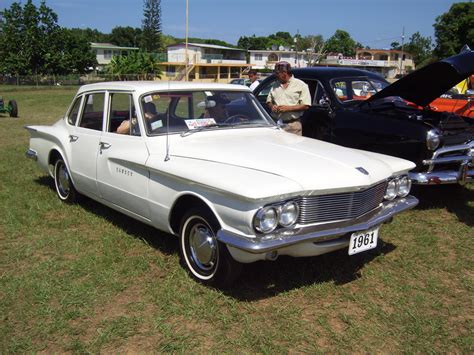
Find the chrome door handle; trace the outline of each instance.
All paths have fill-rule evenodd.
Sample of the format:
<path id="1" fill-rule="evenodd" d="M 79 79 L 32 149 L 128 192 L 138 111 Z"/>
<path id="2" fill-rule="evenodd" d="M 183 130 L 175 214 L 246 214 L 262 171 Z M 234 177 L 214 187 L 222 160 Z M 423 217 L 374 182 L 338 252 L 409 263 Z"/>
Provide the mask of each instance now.
<path id="1" fill-rule="evenodd" d="M 111 147 L 111 144 L 104 142 L 100 142 L 99 145 L 100 145 L 100 149 L 107 149 Z"/>
<path id="2" fill-rule="evenodd" d="M 69 135 L 70 142 L 74 142 L 78 140 L 79 137 L 74 135 Z"/>

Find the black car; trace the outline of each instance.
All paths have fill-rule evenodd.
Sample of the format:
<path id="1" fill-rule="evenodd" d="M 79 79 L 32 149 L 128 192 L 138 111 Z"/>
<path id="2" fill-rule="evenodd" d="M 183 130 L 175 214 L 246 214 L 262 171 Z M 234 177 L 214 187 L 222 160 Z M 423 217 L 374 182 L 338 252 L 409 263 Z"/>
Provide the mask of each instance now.
<path id="1" fill-rule="evenodd" d="M 302 117 L 303 135 L 349 147 L 372 151 L 404 158 L 415 162 L 417 166 L 410 175 L 414 183 L 421 184 L 463 183 L 474 181 L 474 124 L 472 120 L 447 112 L 437 112 L 429 109 L 428 104 L 468 76 L 474 73 L 474 52 L 470 51 L 457 55 L 419 69 L 390 85 L 387 81 L 377 74 L 357 69 L 336 67 L 313 67 L 293 70 L 293 75 L 307 83 L 312 96 L 312 105 Z M 254 93 L 267 110 L 266 99 L 271 87 L 277 78 L 273 75 L 262 82 L 256 89 Z"/>

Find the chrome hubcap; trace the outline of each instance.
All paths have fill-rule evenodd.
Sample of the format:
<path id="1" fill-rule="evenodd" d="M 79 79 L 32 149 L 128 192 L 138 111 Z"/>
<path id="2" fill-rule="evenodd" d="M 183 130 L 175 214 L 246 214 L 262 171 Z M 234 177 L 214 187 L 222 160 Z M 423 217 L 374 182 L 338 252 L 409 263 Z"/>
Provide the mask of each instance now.
<path id="1" fill-rule="evenodd" d="M 213 233 L 207 225 L 201 224 L 197 224 L 192 227 L 189 236 L 189 245 L 192 259 L 197 266 L 203 270 L 207 271 L 212 269 L 216 263 L 217 255 L 217 243 Z"/>
<path id="2" fill-rule="evenodd" d="M 58 168 L 58 172 L 57 170 L 58 176 L 58 187 L 59 191 L 62 196 L 66 196 L 69 194 L 70 188 L 70 181 L 67 169 L 65 165 L 61 164 Z"/>

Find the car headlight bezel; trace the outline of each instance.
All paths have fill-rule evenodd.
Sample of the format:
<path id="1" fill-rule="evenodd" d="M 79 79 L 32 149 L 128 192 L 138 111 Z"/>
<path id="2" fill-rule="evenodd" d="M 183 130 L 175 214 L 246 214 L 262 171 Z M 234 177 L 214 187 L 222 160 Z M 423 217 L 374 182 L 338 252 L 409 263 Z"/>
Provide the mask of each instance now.
<path id="1" fill-rule="evenodd" d="M 390 179 L 387 184 L 384 195 L 384 200 L 390 201 L 394 200 L 397 196 L 398 195 L 398 191 L 399 183 L 397 178 L 392 178 L 394 179 Z"/>
<path id="2" fill-rule="evenodd" d="M 274 206 L 267 206 L 259 209 L 255 215 L 254 220 L 254 227 L 257 231 L 265 234 L 270 233 L 276 229 L 278 225 L 279 220 L 278 209 Z M 273 218 L 270 216 L 273 212 Z M 270 220 L 273 219 L 273 222 Z M 268 224 L 268 226 L 265 225 Z"/>
<path id="3" fill-rule="evenodd" d="M 289 201 L 283 202 L 265 206 L 259 209 L 255 214 L 253 221 L 253 226 L 256 231 L 263 234 L 268 234 L 279 228 L 289 228 L 297 223 L 299 216 L 300 208 L 299 210 L 299 205 L 294 199 Z"/>
<path id="4" fill-rule="evenodd" d="M 441 136 L 440 132 L 436 129 L 432 129 L 427 132 L 426 137 L 426 145 L 428 149 L 428 150 L 433 151 L 437 149 L 440 146 L 441 142 Z"/>
<path id="5" fill-rule="evenodd" d="M 295 224 L 298 218 L 299 214 L 299 208 L 298 204 L 294 201 L 288 201 L 283 205 L 281 206 L 279 216 L 279 225 L 285 228 L 287 228 Z M 286 220 L 284 220 L 286 216 L 292 212 L 291 217 Z M 293 209 L 294 210 L 290 213 L 289 209 Z"/>
<path id="6" fill-rule="evenodd" d="M 412 183 L 411 179 L 407 176 L 406 175 L 398 178 L 398 187 L 397 196 L 402 198 L 408 196 L 410 192 L 412 184 Z"/>

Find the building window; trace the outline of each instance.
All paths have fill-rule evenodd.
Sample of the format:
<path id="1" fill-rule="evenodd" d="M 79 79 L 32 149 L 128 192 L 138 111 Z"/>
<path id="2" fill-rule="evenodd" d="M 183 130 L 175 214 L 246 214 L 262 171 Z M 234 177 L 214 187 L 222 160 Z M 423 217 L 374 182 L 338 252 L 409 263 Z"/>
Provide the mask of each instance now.
<path id="1" fill-rule="evenodd" d="M 111 59 L 112 57 L 112 51 L 110 50 L 104 50 L 104 58 L 107 59 Z"/>
<path id="2" fill-rule="evenodd" d="M 262 58 L 262 54 L 255 54 L 255 60 L 258 61 L 262 61 L 263 57 Z"/>

